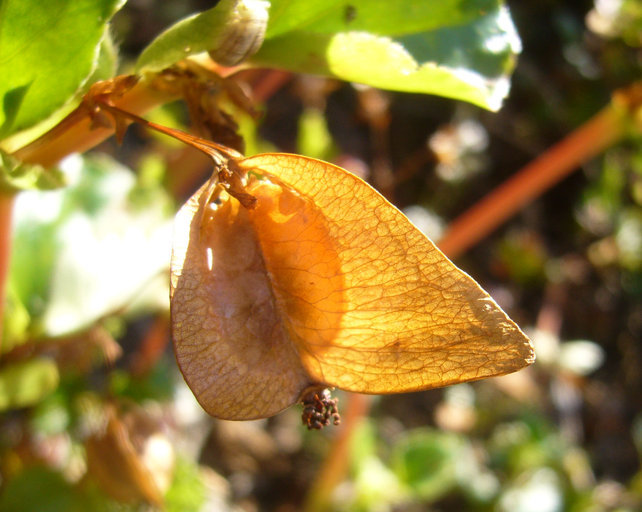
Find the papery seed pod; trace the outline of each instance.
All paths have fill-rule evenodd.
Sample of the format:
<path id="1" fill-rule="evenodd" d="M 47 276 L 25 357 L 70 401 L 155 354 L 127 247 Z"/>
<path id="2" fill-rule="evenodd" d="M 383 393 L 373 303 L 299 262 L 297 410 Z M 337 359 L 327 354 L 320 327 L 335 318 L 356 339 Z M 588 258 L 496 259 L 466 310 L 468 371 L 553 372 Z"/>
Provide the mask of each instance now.
<path id="1" fill-rule="evenodd" d="M 205 186 L 190 199 L 177 215 L 171 269 L 171 307 L 175 352 L 183 375 L 203 407 L 214 416 L 227 419 L 250 419 L 270 416 L 299 401 L 303 392 L 311 386 L 335 387 L 350 391 L 378 394 L 417 391 L 509 373 L 529 364 L 535 359 L 529 340 L 488 295 L 471 278 L 454 266 L 407 218 L 366 183 L 343 169 L 321 161 L 290 154 L 264 154 L 246 158 L 229 158 L 226 165 L 240 181 L 234 186 L 257 200 L 248 208 L 221 188 L 214 204 L 211 187 Z"/>

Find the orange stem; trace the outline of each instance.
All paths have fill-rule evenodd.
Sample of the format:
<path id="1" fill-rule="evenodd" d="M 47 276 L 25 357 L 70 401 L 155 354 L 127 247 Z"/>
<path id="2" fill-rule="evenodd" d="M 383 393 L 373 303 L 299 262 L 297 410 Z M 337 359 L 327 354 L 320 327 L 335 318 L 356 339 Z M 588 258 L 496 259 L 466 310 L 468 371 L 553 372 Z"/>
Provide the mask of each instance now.
<path id="1" fill-rule="evenodd" d="M 254 77 L 255 79 L 250 81 L 253 93 L 253 98 L 256 103 L 264 103 L 293 78 L 293 74 L 289 72 L 285 71 L 269 69 L 270 70 L 247 70 L 251 72 L 255 72 Z M 245 78 L 245 74 L 241 76 Z"/>
<path id="2" fill-rule="evenodd" d="M 12 222 L 13 205 L 15 196 L 3 193 L 0 193 L 0 354 L 2 353 L 3 319 L 6 297 L 6 285 L 9 273 L 11 246 Z"/>
<path id="3" fill-rule="evenodd" d="M 89 110 L 82 104 L 51 130 L 31 143 L 15 152 L 14 156 L 24 162 L 50 167 L 71 153 L 84 152 L 90 149 L 114 134 L 114 128 L 103 126 L 95 126 L 91 118 Z M 120 97 L 113 99 L 113 105 L 126 111 L 139 114 L 143 114 L 153 108 L 173 99 L 176 95 L 155 85 L 154 81 L 141 80 L 134 86 Z"/>
<path id="4" fill-rule="evenodd" d="M 145 334 L 137 351 L 134 355 L 130 371 L 131 375 L 138 377 L 142 377 L 148 374 L 162 356 L 170 338 L 169 332 L 170 332 L 169 318 L 164 314 L 158 314 Z"/>
<path id="5" fill-rule="evenodd" d="M 348 397 L 346 413 L 341 416 L 342 423 L 338 430 L 329 452 L 326 456 L 322 467 L 307 495 L 303 510 L 307 512 L 322 512 L 329 509 L 328 505 L 331 499 L 332 492 L 344 477 L 348 470 L 350 445 L 354 434 L 362 419 L 367 415 L 371 401 L 371 396 L 351 393 Z"/>
<path id="6" fill-rule="evenodd" d="M 207 140 L 190 134 L 181 130 L 166 127 L 147 120 L 115 106 L 105 103 L 100 103 L 101 107 L 113 113 L 113 114 L 122 116 L 130 120 L 171 137 L 191 146 L 199 150 L 209 156 L 211 156 L 213 151 L 220 153 L 227 158 L 240 158 L 241 154 L 232 149 L 212 141 Z"/>
<path id="7" fill-rule="evenodd" d="M 456 258 L 490 233 L 508 218 L 591 158 L 599 154 L 617 141 L 626 133 L 627 121 L 640 105 L 642 82 L 616 95 L 615 101 L 597 114 L 574 132 L 523 168 L 476 204 L 453 221 L 444 236 L 438 243 L 439 248 L 450 258 Z M 629 110 L 629 118 L 624 114 L 623 110 Z M 622 109 L 623 103 L 626 109 Z"/>

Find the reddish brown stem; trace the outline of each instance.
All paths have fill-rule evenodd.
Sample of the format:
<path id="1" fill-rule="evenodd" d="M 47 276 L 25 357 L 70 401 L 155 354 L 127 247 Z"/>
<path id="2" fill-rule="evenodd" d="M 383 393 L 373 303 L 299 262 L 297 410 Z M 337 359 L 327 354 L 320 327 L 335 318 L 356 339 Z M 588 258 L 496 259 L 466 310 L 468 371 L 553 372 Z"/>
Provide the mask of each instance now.
<path id="1" fill-rule="evenodd" d="M 161 357 L 169 340 L 169 318 L 164 314 L 159 314 L 154 320 L 151 326 L 149 327 L 142 340 L 138 350 L 134 355 L 131 365 L 131 374 L 136 377 L 142 377 L 149 373 Z"/>
<path id="2" fill-rule="evenodd" d="M 602 152 L 622 137 L 626 131 L 628 118 L 623 113 L 622 105 L 615 102 L 597 114 L 583 125 L 539 157 L 524 167 L 513 176 L 452 222 L 444 236 L 437 244 L 449 258 L 456 258 L 486 236 L 512 215 L 573 171 L 580 165 Z M 639 100 L 639 90 L 634 86 L 625 101 L 628 105 L 627 109 L 632 112 Z"/>
<path id="3" fill-rule="evenodd" d="M 9 273 L 10 257 L 11 250 L 12 216 L 14 200 L 14 195 L 0 193 L 0 355 L 2 352 L 3 322 L 6 297 L 6 285 Z"/>
<path id="4" fill-rule="evenodd" d="M 38 139 L 15 152 L 14 156 L 26 163 L 38 164 L 49 168 L 71 153 L 87 151 L 115 133 L 113 128 L 102 126 L 94 126 L 88 109 L 81 105 L 58 125 Z M 129 112 L 142 114 L 174 98 L 175 94 L 155 86 L 153 82 L 142 80 L 120 97 L 113 99 L 113 105 Z"/>
<path id="5" fill-rule="evenodd" d="M 249 81 L 252 88 L 254 101 L 261 104 L 271 97 L 286 84 L 293 79 L 292 73 L 278 70 L 247 70 L 250 71 L 255 71 L 254 80 Z"/>
<path id="6" fill-rule="evenodd" d="M 221 154 L 227 158 L 238 158 L 242 155 L 234 150 L 218 143 L 197 137 L 181 130 L 169 128 L 149 121 L 136 115 L 109 104 L 101 103 L 102 108 L 111 112 L 117 116 L 121 116 L 142 125 L 176 139 L 195 148 L 206 154 L 211 156 L 213 151 Z"/>
<path id="7" fill-rule="evenodd" d="M 341 425 L 337 431 L 337 435 L 319 473 L 307 495 L 303 510 L 307 512 L 321 512 L 330 509 L 329 504 L 331 500 L 332 492 L 345 476 L 348 470 L 350 444 L 356 430 L 363 418 L 367 415 L 371 400 L 370 396 L 358 394 L 349 394 L 346 402 L 347 406 L 341 417 Z"/>

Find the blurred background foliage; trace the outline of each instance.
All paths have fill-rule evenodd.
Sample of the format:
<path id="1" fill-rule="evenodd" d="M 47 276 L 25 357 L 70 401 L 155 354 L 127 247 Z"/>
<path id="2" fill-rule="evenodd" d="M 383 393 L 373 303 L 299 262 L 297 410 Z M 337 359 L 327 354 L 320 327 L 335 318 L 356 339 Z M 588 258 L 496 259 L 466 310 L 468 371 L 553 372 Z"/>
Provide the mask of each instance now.
<path id="1" fill-rule="evenodd" d="M 305 432 L 296 407 L 268 420 L 240 423 L 217 421 L 205 416 L 178 374 L 169 339 L 166 277 L 173 212 L 211 171 L 206 158 L 146 131 L 131 129 L 120 147 L 111 139 L 86 155 L 69 157 L 60 166 L 71 186 L 57 191 L 20 193 L 15 210 L 14 246 L 4 326 L 4 363 L 0 368 L 0 511 L 144 510 L 162 505 L 168 511 L 299 511 L 340 429 Z M 512 376 L 422 393 L 372 398 L 368 417 L 362 420 L 349 448 L 348 472 L 328 498 L 334 511 L 633 511 L 642 509 L 642 146 L 637 132 L 590 162 L 522 210 L 505 225 L 457 260 L 534 339 L 538 360 L 533 367 Z M 507 102 L 497 114 L 441 97 L 383 91 L 322 78 L 256 70 L 242 72 L 238 77 L 253 90 L 261 116 L 258 123 L 236 111 L 248 154 L 276 149 L 329 159 L 370 181 L 436 241 L 448 222 L 606 105 L 614 91 L 640 78 L 642 8 L 636 0 L 511 1 L 509 6 L 523 44 Z M 130 0 L 114 19 L 112 29 L 126 71 L 157 32 L 186 14 L 211 7 L 209 1 L 169 2 Z M 183 105 L 171 103 L 148 116 L 169 126 L 188 127 Z"/>

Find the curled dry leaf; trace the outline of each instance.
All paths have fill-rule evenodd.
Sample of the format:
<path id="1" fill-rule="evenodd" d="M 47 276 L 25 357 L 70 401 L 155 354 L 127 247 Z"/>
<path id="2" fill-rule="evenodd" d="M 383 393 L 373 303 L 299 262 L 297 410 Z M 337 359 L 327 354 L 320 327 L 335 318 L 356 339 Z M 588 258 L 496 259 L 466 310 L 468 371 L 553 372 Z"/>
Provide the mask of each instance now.
<path id="1" fill-rule="evenodd" d="M 155 480 L 155 476 L 146 465 L 141 455 L 134 446 L 130 432 L 119 418 L 113 408 L 106 407 L 106 424 L 104 430 L 96 433 L 87 439 L 85 446 L 87 457 L 88 471 L 103 491 L 118 501 L 125 503 L 146 503 L 161 506 L 163 501 L 161 492 Z"/>
<path id="2" fill-rule="evenodd" d="M 405 216 L 365 182 L 337 166 L 313 159 L 289 154 L 265 154 L 240 159 L 228 154 L 218 176 L 237 176 L 234 187 L 211 179 L 180 210 L 176 219 L 171 274 L 172 327 L 177 359 L 184 377 L 204 409 L 215 417 L 238 420 L 268 417 L 301 400 L 311 387 L 335 387 L 354 392 L 375 394 L 417 391 L 511 373 L 533 362 L 534 354 L 529 340 L 490 297 L 471 278 L 454 266 Z M 238 177 L 244 190 L 239 195 Z"/>

